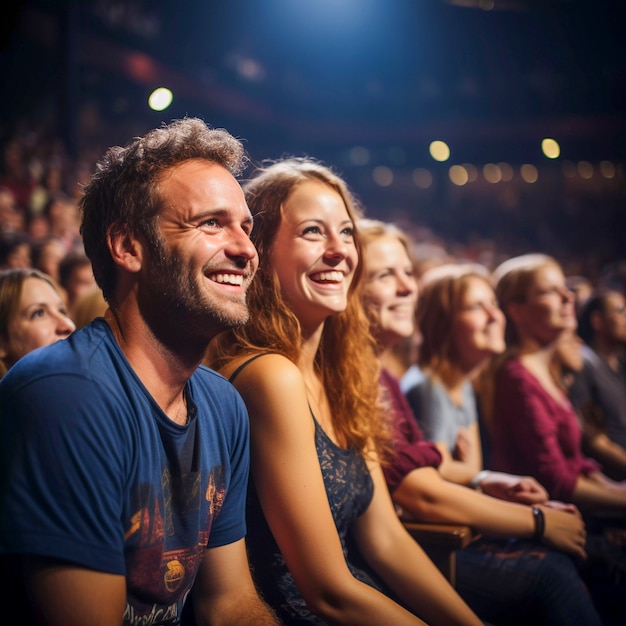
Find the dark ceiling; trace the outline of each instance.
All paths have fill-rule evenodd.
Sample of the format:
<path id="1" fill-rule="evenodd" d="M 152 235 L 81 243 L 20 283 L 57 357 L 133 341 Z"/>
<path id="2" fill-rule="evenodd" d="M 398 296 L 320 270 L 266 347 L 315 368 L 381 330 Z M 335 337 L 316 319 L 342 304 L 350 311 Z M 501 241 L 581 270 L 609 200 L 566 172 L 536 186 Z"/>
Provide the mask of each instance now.
<path id="1" fill-rule="evenodd" d="M 149 126 L 180 115 L 197 115 L 246 139 L 260 158 L 283 152 L 311 152 L 355 145 L 402 145 L 406 150 L 437 137 L 458 143 L 468 160 L 490 159 L 489 150 L 511 160 L 524 159 L 524 142 L 534 136 L 556 135 L 583 158 L 624 158 L 626 131 L 626 44 L 623 0 L 318 0 L 314 3 L 289 0 L 168 1 L 164 0 L 95 0 L 91 2 L 30 0 L 12 3 L 3 35 L 3 85 L 14 85 L 0 112 L 6 121 L 17 115 L 38 114 L 43 107 L 61 109 L 60 122 L 71 137 L 82 106 L 91 105 L 105 121 Z M 144 107 L 148 91 L 162 84 L 174 87 L 174 106 L 157 116 Z"/>

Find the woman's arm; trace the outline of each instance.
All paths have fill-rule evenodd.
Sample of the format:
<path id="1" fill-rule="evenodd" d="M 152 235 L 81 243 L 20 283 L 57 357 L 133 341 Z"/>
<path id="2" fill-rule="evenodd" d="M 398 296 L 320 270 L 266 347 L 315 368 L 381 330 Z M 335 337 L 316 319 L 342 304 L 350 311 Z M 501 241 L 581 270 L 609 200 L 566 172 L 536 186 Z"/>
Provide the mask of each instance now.
<path id="1" fill-rule="evenodd" d="M 599 515 L 606 514 L 610 516 L 617 515 L 622 519 L 626 519 L 626 482 L 619 482 L 613 481 L 600 472 L 593 472 L 586 476 L 582 475 L 578 477 L 574 489 L 574 495 L 573 499 L 583 510 L 587 510 Z"/>
<path id="2" fill-rule="evenodd" d="M 355 522 L 355 537 L 363 556 L 372 568 L 408 607 L 430 624 L 452 625 L 457 624 L 478 624 L 482 623 L 460 597 L 422 549 L 406 531 L 398 518 L 378 463 L 373 461 L 369 464 L 374 483 L 374 497 L 366 512 Z"/>
<path id="3" fill-rule="evenodd" d="M 444 480 L 435 468 L 419 468 L 406 475 L 393 494 L 394 500 L 407 512 L 419 521 L 468 525 L 478 532 L 502 537 L 532 538 L 535 532 L 535 524 L 532 507 L 502 500 L 463 487 Z M 553 547 L 580 557 L 584 559 L 585 528 L 580 516 L 571 510 L 560 510 L 541 506 L 545 520 L 545 530 L 543 542 Z"/>
<path id="4" fill-rule="evenodd" d="M 469 486 L 472 480 L 482 469 L 482 455 L 479 426 L 476 422 L 468 427 L 459 429 L 456 442 L 457 450 L 453 455 L 445 441 L 436 442 L 438 448 L 442 455 L 442 462 L 439 469 L 445 479 L 460 485 Z"/>
<path id="5" fill-rule="evenodd" d="M 618 480 L 622 480 L 626 478 L 626 449 L 613 441 L 603 432 L 595 431 L 586 428 L 583 423 L 583 443 L 585 451 L 602 465 L 605 472 Z"/>
<path id="6" fill-rule="evenodd" d="M 298 587 L 310 609 L 332 624 L 353 624 L 377 626 L 381 624 L 424 624 L 421 620 L 378 591 L 355 578 L 347 567 L 340 541 L 328 502 L 315 445 L 314 423 L 308 405 L 305 386 L 300 370 L 289 360 L 279 355 L 266 355 L 250 363 L 235 380 L 235 384 L 247 405 L 251 423 L 251 469 L 258 495 L 265 517 Z"/>

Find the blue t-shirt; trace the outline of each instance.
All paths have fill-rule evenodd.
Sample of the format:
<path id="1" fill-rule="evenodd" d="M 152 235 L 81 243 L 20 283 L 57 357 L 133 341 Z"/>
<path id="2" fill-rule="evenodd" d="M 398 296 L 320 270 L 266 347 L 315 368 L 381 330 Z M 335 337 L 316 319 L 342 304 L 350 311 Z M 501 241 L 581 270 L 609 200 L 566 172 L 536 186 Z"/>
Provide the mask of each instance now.
<path id="1" fill-rule="evenodd" d="M 100 319 L 62 341 L 29 354 L 11 368 L 0 383 L 0 554 L 34 554 L 62 559 L 87 568 L 126 576 L 128 599 L 124 624 L 178 624 L 184 603 L 206 548 L 232 543 L 245 536 L 245 500 L 249 466 L 249 428 L 246 407 L 235 389 L 220 375 L 200 365 L 187 383 L 188 424 L 181 426 L 168 419 L 131 368 L 105 320 Z"/>

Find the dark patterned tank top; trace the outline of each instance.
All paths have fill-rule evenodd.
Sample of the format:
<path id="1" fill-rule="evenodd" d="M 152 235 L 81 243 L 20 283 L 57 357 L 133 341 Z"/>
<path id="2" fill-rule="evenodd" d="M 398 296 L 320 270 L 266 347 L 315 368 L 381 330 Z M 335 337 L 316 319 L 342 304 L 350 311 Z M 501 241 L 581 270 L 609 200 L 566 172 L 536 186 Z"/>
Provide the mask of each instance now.
<path id="1" fill-rule="evenodd" d="M 311 411 L 315 427 L 315 442 L 328 500 L 348 567 L 355 577 L 375 588 L 380 588 L 366 572 L 349 561 L 346 539 L 352 523 L 368 508 L 373 496 L 373 482 L 365 461 L 356 449 L 344 449 L 336 445 L 326 434 Z M 248 555 L 255 581 L 264 599 L 276 612 L 280 620 L 286 625 L 311 624 L 324 625 L 324 621 L 310 611 L 298 589 L 264 517 L 254 486 L 253 475 L 249 482 L 247 505 L 247 539 Z M 230 377 L 231 382 L 248 363 L 254 360 L 256 356 L 240 365 Z"/>

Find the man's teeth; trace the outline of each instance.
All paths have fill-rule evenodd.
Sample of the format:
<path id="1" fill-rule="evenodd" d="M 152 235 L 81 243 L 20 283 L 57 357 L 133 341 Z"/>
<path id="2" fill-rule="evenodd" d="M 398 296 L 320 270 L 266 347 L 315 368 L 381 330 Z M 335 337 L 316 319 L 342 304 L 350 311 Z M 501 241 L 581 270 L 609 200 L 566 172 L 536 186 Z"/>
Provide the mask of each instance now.
<path id="1" fill-rule="evenodd" d="M 221 273 L 219 274 L 213 274 L 212 279 L 216 282 L 226 284 L 230 284 L 242 286 L 243 282 L 243 276 L 238 274 L 237 275 L 231 274 Z"/>
<path id="2" fill-rule="evenodd" d="M 343 279 L 343 273 L 339 271 L 330 271 L 326 272 L 322 272 L 314 275 L 311 278 L 317 281 L 322 282 L 341 282 Z"/>

